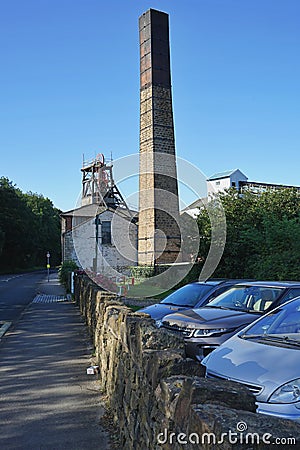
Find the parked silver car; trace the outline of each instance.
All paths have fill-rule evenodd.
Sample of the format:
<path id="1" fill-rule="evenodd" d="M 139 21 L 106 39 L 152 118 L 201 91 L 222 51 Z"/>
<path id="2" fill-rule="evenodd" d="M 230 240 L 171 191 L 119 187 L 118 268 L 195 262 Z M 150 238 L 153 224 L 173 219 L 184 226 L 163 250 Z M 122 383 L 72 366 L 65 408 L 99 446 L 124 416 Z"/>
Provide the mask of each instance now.
<path id="1" fill-rule="evenodd" d="M 256 396 L 259 413 L 271 415 L 300 422 L 300 296 L 272 311 L 256 321 L 232 337 L 207 356 L 202 362 L 206 369 L 206 377 L 230 380 L 246 385 Z"/>

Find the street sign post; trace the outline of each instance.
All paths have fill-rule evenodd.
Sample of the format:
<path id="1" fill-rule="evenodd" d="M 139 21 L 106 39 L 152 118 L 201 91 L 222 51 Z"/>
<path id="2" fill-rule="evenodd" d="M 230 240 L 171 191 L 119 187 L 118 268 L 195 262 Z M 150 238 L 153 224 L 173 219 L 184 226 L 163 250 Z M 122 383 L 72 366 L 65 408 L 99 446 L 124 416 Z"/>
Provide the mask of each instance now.
<path id="1" fill-rule="evenodd" d="M 47 259 L 47 277 L 49 283 L 50 268 L 50 256 L 51 256 L 49 252 L 49 250 L 46 255 Z"/>

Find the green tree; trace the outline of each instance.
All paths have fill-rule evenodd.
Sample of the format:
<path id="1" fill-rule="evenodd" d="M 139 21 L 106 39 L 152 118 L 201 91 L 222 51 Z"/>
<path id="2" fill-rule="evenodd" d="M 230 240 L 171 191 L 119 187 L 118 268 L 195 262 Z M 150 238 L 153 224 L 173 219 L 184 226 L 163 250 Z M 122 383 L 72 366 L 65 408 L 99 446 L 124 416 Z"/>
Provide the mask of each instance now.
<path id="1" fill-rule="evenodd" d="M 10 268 L 17 267 L 26 267 L 26 260 L 30 258 L 30 252 L 32 244 L 33 244 L 32 237 L 28 231 L 32 222 L 32 214 L 30 210 L 26 205 L 21 191 L 14 186 L 7 178 L 2 177 L 0 180 L 0 226 L 4 234 L 4 239 L 1 257 L 1 266 Z"/>
<path id="2" fill-rule="evenodd" d="M 60 253 L 61 249 L 60 236 L 60 211 L 54 207 L 52 202 L 49 199 L 35 193 L 29 192 L 24 197 L 27 205 L 34 215 L 33 225 L 36 232 L 34 257 L 38 261 L 45 262 L 45 255 L 47 251 L 51 251 L 51 263 L 56 265 L 60 263 Z"/>
<path id="3" fill-rule="evenodd" d="M 57 265 L 60 261 L 60 222 L 59 211 L 53 205 L 51 201 L 40 195 L 29 193 L 25 194 L 12 183 L 8 178 L 2 177 L 0 181 L 0 268 L 3 270 L 13 270 L 19 268 L 28 268 L 36 266 L 44 266 L 46 262 L 46 253 L 49 249 L 53 258 L 52 263 Z"/>
<path id="4" fill-rule="evenodd" d="M 5 238 L 5 234 L 4 232 L 0 227 L 0 256 L 1 256 L 3 248 Z"/>
<path id="5" fill-rule="evenodd" d="M 247 191 L 241 195 L 233 188 L 226 192 L 218 194 L 225 211 L 227 227 L 226 245 L 222 258 L 214 276 L 234 278 L 285 279 L 300 279 L 300 248 L 299 244 L 300 228 L 300 198 L 296 189 L 282 189 L 274 191 L 268 190 L 258 194 Z M 206 210 L 201 210 L 198 217 L 198 223 L 200 234 L 203 238 L 199 256 L 204 260 L 207 255 L 210 243 L 210 224 L 208 215 Z"/>

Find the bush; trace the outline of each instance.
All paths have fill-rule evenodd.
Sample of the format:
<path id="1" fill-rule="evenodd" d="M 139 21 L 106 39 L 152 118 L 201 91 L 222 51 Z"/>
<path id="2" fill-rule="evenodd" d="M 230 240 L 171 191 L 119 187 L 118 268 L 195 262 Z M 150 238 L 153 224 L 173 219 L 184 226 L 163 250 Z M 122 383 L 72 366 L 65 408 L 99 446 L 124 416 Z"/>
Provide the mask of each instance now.
<path id="1" fill-rule="evenodd" d="M 155 273 L 155 269 L 154 266 L 133 266 L 135 267 L 131 267 L 131 276 L 135 278 L 149 278 L 153 277 Z"/>
<path id="2" fill-rule="evenodd" d="M 76 263 L 74 261 L 70 260 L 66 261 L 60 266 L 58 274 L 59 274 L 59 278 L 60 282 L 64 285 L 67 291 L 70 292 L 71 288 L 70 283 L 70 279 L 71 273 L 75 271 L 78 267 Z"/>

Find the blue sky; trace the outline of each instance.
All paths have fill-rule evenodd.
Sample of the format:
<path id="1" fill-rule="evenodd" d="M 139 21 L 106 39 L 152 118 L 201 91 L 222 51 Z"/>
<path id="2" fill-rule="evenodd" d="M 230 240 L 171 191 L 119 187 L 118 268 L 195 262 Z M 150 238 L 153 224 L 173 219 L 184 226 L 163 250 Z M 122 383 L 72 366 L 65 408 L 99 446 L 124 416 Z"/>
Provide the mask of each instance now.
<path id="1" fill-rule="evenodd" d="M 235 168 L 241 169 L 251 180 L 299 185 L 300 133 L 300 57 L 300 2 L 296 0 L 79 0 L 0 0 L 0 47 L 1 60 L 0 83 L 0 121 L 1 175 L 6 176 L 24 191 L 34 191 L 50 198 L 57 207 L 66 210 L 73 207 L 80 192 L 82 155 L 89 159 L 100 152 L 116 159 L 137 152 L 139 148 L 139 62 L 138 17 L 150 7 L 168 12 L 170 17 L 173 97 L 177 155 L 192 162 L 206 175 Z"/>

